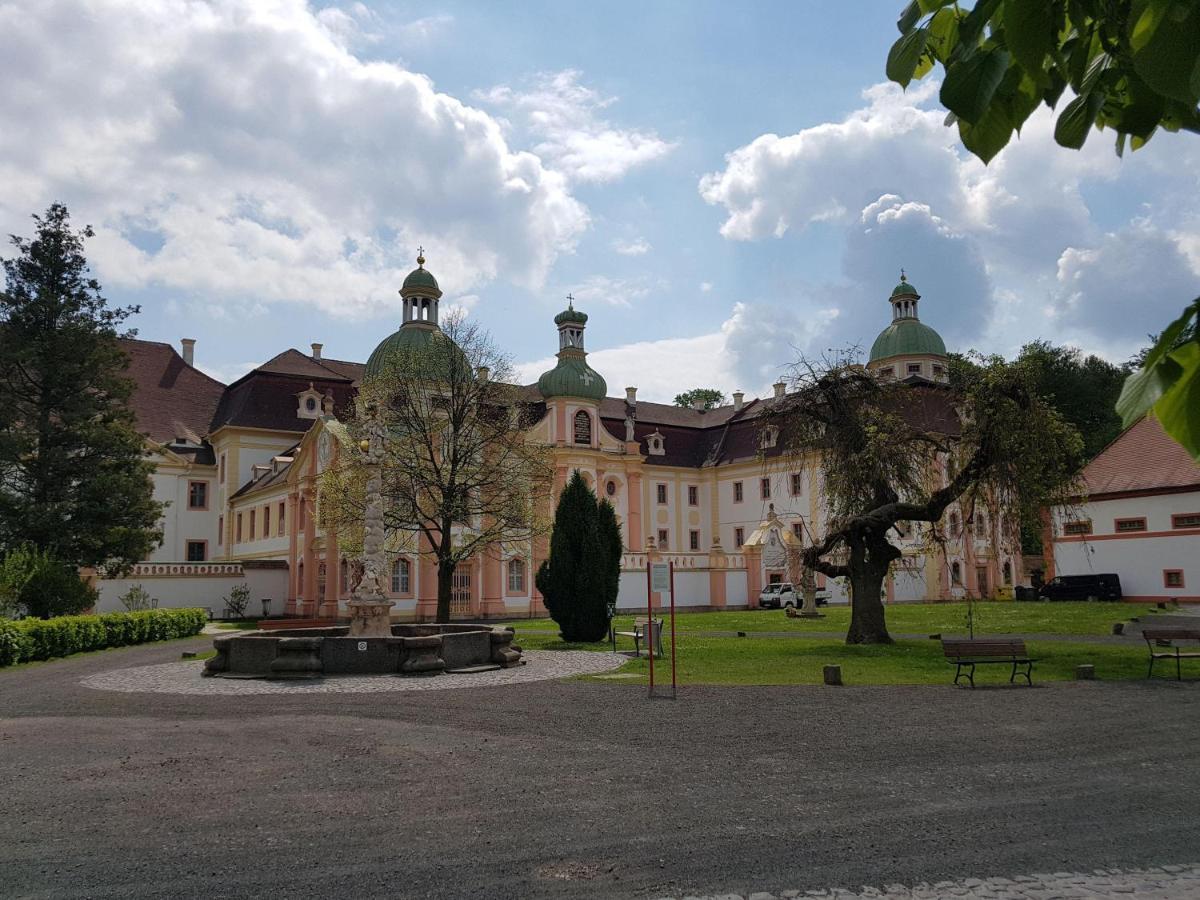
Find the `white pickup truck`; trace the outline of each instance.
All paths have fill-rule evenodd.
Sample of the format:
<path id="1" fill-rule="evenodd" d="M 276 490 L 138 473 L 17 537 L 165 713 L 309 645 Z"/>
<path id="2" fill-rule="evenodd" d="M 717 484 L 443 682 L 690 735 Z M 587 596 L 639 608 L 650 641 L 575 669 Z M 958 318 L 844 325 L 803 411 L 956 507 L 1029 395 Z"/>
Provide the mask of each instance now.
<path id="1" fill-rule="evenodd" d="M 761 590 L 759 597 L 759 606 L 763 608 L 785 608 L 801 606 L 803 598 L 799 595 L 792 583 L 784 582 L 767 585 Z M 816 596 L 816 606 L 822 606 L 827 604 L 830 595 L 825 591 L 817 591 Z"/>

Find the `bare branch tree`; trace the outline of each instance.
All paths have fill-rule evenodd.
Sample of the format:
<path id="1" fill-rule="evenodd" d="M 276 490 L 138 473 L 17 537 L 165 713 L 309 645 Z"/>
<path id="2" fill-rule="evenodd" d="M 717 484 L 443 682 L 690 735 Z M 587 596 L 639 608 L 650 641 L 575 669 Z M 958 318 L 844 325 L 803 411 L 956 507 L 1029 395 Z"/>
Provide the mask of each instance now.
<path id="1" fill-rule="evenodd" d="M 394 351 L 381 372 L 365 379 L 360 389 L 355 418 L 347 424 L 352 446 L 364 439 L 370 412 L 376 412 L 386 435 L 382 472 L 385 529 L 389 545 L 433 558 L 438 572 L 438 622 L 449 620 L 453 571 L 458 564 L 507 544 L 524 546 L 550 528 L 538 493 L 553 481 L 553 469 L 549 449 L 526 438 L 536 412 L 520 395 L 510 360 L 496 349 L 487 333 L 462 315 L 453 315 L 432 331 Z M 362 462 L 351 452 L 327 471 L 322 482 L 322 521 L 337 528 L 352 549 L 361 530 L 364 501 Z"/>

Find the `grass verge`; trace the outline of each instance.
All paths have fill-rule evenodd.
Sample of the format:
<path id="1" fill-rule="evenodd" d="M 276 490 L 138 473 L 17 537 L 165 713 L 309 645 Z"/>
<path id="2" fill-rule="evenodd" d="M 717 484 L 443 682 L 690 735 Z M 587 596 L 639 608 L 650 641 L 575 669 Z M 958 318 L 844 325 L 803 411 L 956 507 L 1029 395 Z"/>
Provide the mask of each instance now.
<path id="1" fill-rule="evenodd" d="M 1159 612 L 1155 607 L 1144 604 L 1097 602 L 1028 603 L 984 601 L 975 604 L 976 632 L 982 634 L 1027 634 L 1098 635 L 1110 634 L 1113 623 L 1127 621 L 1134 616 L 1147 617 Z M 821 608 L 824 619 L 789 619 L 783 610 L 678 613 L 676 619 L 678 631 L 768 631 L 804 633 L 845 632 L 849 626 L 850 610 L 847 605 Z M 889 630 L 896 634 L 962 633 L 966 631 L 966 603 L 940 603 L 936 604 L 895 604 L 886 606 L 886 617 Z M 531 630 L 558 630 L 551 618 L 508 621 L 520 634 Z M 635 615 L 620 615 L 615 618 L 618 630 L 630 630 Z"/>

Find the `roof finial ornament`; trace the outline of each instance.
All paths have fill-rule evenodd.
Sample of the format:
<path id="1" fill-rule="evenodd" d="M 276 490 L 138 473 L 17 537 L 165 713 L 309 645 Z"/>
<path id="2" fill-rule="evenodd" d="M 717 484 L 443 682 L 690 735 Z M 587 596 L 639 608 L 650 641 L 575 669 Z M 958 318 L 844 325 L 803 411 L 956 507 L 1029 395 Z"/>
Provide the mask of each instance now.
<path id="1" fill-rule="evenodd" d="M 569 302 L 568 308 L 573 311 L 573 299 L 574 301 L 573 293 L 568 293 L 567 298 Z"/>
<path id="2" fill-rule="evenodd" d="M 419 246 L 418 251 L 417 262 L 419 267 L 422 268 L 425 262 L 423 246 Z"/>
<path id="3" fill-rule="evenodd" d="M 906 282 L 906 274 L 904 269 L 902 266 L 901 271 L 900 278 L 901 282 Z"/>

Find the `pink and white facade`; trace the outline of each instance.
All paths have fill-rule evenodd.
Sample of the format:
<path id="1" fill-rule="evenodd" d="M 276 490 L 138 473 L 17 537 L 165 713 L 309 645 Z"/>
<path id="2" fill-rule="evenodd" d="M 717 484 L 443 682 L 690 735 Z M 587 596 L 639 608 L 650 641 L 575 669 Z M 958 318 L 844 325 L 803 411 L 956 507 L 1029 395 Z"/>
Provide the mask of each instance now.
<path id="1" fill-rule="evenodd" d="M 221 614 L 221 599 L 239 578 L 253 590 L 251 613 L 258 615 L 260 598 L 272 599 L 272 613 L 325 618 L 342 615 L 355 577 L 355 563 L 342 552 L 337 536 L 318 527 L 319 473 L 339 451 L 363 365 L 324 357 L 317 343 L 309 354 L 287 350 L 227 387 L 204 377 L 191 366 L 189 344 L 182 356 L 166 345 L 129 341 L 139 388 L 134 405 L 159 465 L 155 490 L 169 498 L 167 541 L 147 562 L 168 570 L 140 567 L 131 579 L 100 584 L 106 609 L 129 584 L 140 581 L 164 605 L 203 605 Z M 651 559 L 674 562 L 679 607 L 701 609 L 755 607 L 760 589 L 771 580 L 798 580 L 783 549 L 785 531 L 806 544 L 822 533 L 824 509 L 818 460 L 786 457 L 775 444 L 765 417 L 786 389 L 779 383 L 772 397 L 747 400 L 737 392 L 731 404 L 705 411 L 639 400 L 633 386 L 621 398 L 586 390 L 523 388 L 524 398 L 539 415 L 528 436 L 553 448 L 556 492 L 577 469 L 599 494 L 614 503 L 626 543 L 618 607 L 635 610 L 646 603 L 645 565 Z M 981 521 L 976 529 L 953 507 L 945 545 L 929 540 L 918 526 L 895 538 L 903 553 L 885 587 L 889 601 L 932 601 L 1004 593 L 1020 570 L 1019 549 L 1005 546 Z M 532 576 L 548 550 L 544 538 L 527 547 L 497 546 L 461 567 L 455 578 L 454 613 L 466 617 L 518 617 L 544 613 Z M 416 546 L 394 546 L 391 586 L 397 619 L 431 619 L 437 596 L 433 561 Z M 560 326 L 560 353 L 590 381 L 579 314 Z M 914 375 L 911 382 L 951 428 L 954 414 L 944 386 Z M 188 400 L 173 395 L 165 371 L 192 389 Z M 845 599 L 843 585 L 820 578 L 835 603 Z"/>

